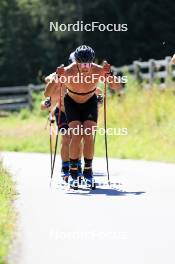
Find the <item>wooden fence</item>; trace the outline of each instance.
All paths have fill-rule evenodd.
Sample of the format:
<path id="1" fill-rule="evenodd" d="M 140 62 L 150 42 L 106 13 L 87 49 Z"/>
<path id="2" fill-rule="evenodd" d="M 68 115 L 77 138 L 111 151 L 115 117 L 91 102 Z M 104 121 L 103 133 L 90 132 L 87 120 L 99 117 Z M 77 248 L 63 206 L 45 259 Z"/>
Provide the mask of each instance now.
<path id="1" fill-rule="evenodd" d="M 4 110 L 5 111 L 18 111 L 23 108 L 27 108 L 31 109 L 32 107 L 32 91 L 39 91 L 44 89 L 44 85 L 29 85 L 27 86 L 7 87 L 0 87 L 0 111 Z"/>
<path id="2" fill-rule="evenodd" d="M 125 76 L 128 72 L 129 73 L 135 76 L 136 79 L 140 82 L 144 82 L 149 85 L 150 85 L 157 80 L 160 84 L 160 86 L 165 87 L 167 78 L 172 79 L 170 80 L 175 80 L 175 67 L 171 62 L 171 57 L 164 57 L 166 58 L 162 60 L 158 60 L 150 59 L 149 61 L 145 62 L 138 61 L 134 61 L 133 64 L 120 67 L 118 67 L 112 66 L 112 70 L 115 75 L 121 74 Z"/>
<path id="3" fill-rule="evenodd" d="M 171 64 L 171 57 L 167 57 L 162 60 L 157 60 L 151 59 L 147 62 L 135 61 L 130 65 L 119 67 L 112 66 L 113 73 L 116 75 L 127 75 L 127 73 L 134 75 L 136 79 L 140 82 L 145 82 L 149 87 L 154 81 L 158 80 L 163 88 L 166 87 L 166 82 L 167 78 L 175 80 L 175 66 Z M 44 90 L 44 84 L 39 85 L 33 85 L 14 87 L 0 87 L 0 110 L 11 111 L 17 111 L 23 108 L 32 108 L 32 91 L 40 91 Z"/>

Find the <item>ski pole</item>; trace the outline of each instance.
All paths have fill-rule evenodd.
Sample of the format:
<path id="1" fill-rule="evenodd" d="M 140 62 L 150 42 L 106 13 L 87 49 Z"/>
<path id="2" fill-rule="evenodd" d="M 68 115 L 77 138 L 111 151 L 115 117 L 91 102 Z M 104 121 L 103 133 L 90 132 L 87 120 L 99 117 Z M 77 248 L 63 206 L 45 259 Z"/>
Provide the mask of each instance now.
<path id="1" fill-rule="evenodd" d="M 110 187 L 110 180 L 109 169 L 108 154 L 108 148 L 107 133 L 107 122 L 106 107 L 106 85 L 107 87 L 106 80 L 106 75 L 105 75 L 104 90 L 104 123 L 105 135 L 104 133 L 105 137 L 105 147 L 106 161 L 107 173 L 108 179 L 108 183 Z"/>
<path id="2" fill-rule="evenodd" d="M 49 113 L 50 127 L 50 151 L 51 165 L 51 173 L 52 171 L 52 163 L 53 160 L 52 156 L 53 158 L 52 153 L 52 124 L 51 113 Z"/>
<path id="3" fill-rule="evenodd" d="M 60 96 L 58 106 L 59 111 L 58 116 L 58 123 L 57 127 L 56 140 L 54 154 L 52 165 L 51 172 L 50 186 L 51 188 L 51 186 L 53 175 L 55 164 L 57 150 L 58 140 L 58 136 L 60 124 L 61 114 L 61 93 L 62 83 L 60 86 Z"/>

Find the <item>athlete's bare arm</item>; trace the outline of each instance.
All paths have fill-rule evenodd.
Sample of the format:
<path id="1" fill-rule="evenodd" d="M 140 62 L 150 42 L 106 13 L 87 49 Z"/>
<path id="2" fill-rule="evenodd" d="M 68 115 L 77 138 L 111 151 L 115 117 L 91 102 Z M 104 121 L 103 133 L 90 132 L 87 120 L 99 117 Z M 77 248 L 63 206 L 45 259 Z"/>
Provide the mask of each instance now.
<path id="1" fill-rule="evenodd" d="M 56 101 L 60 95 L 60 89 L 65 90 L 66 88 L 64 84 L 60 82 L 58 76 L 57 77 L 56 73 L 54 73 L 50 75 L 45 78 L 46 85 L 44 95 L 45 97 L 49 97 L 56 98 Z"/>
<path id="2" fill-rule="evenodd" d="M 49 97 L 53 96 L 58 85 L 57 82 L 57 78 L 58 80 L 56 73 L 53 73 L 51 74 L 45 78 L 46 85 L 44 95 L 45 97 Z"/>

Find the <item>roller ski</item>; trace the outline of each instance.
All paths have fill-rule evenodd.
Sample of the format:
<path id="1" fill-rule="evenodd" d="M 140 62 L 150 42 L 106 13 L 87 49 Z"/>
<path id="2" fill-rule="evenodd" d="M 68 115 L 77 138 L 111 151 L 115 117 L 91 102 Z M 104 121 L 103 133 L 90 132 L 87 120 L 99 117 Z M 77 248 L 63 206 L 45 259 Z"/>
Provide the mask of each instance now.
<path id="1" fill-rule="evenodd" d="M 72 178 L 70 175 L 69 177 L 69 181 L 68 181 L 70 189 L 77 190 L 79 190 L 77 189 L 81 186 L 83 186 L 88 189 L 94 190 L 96 189 L 96 185 L 95 180 L 92 176 L 90 178 L 90 176 L 85 178 L 81 178 L 81 185 L 79 182 L 79 177 L 75 178 Z"/>

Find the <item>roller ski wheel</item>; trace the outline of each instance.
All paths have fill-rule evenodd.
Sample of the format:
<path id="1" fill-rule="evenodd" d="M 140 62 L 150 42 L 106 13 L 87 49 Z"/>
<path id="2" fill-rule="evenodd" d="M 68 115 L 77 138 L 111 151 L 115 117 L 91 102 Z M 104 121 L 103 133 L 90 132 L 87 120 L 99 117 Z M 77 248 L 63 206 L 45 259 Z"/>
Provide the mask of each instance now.
<path id="1" fill-rule="evenodd" d="M 78 184 L 81 185 L 82 185 L 83 180 L 82 176 L 78 176 Z"/>
<path id="2" fill-rule="evenodd" d="M 96 188 L 96 184 L 95 181 L 91 187 L 92 190 L 95 190 Z"/>

